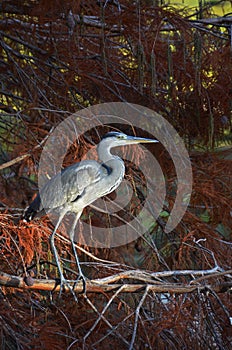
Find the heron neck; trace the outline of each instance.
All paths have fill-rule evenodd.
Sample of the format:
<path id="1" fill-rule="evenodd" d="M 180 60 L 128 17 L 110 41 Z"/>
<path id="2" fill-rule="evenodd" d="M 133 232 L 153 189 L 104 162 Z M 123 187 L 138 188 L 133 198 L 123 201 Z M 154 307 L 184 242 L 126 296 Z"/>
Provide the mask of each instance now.
<path id="1" fill-rule="evenodd" d="M 101 183 L 102 185 L 104 182 L 106 190 L 105 194 L 112 192 L 112 191 L 118 187 L 122 180 L 124 176 L 125 172 L 125 166 L 123 160 L 119 157 L 112 154 L 111 155 L 110 148 L 111 148 L 107 142 L 102 141 L 98 146 L 98 150 L 97 148 L 99 158 L 110 170 L 110 171 L 107 176 L 105 176 Z"/>
<path id="2" fill-rule="evenodd" d="M 101 142 L 98 146 L 97 150 L 99 159 L 108 166 L 114 171 L 116 169 L 121 169 L 122 172 L 126 171 L 125 170 L 125 166 L 123 160 L 119 157 L 115 155 L 114 155 L 110 152 L 111 148 L 106 144 L 103 143 L 105 142 Z"/>
<path id="3" fill-rule="evenodd" d="M 103 142 L 100 142 L 97 147 L 98 156 L 101 161 L 105 163 L 112 160 L 119 157 L 116 156 L 114 155 L 109 151 L 111 150 L 109 146 Z"/>

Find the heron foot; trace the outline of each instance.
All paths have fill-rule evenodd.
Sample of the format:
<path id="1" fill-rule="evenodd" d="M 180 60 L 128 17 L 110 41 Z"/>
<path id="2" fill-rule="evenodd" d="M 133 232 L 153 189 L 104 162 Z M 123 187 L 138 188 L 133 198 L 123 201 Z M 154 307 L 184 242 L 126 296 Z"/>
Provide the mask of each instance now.
<path id="1" fill-rule="evenodd" d="M 73 285 L 73 290 L 74 290 L 78 282 L 82 280 L 83 286 L 83 290 L 78 294 L 85 294 L 86 292 L 86 286 L 87 280 L 83 273 L 80 273 L 78 277 L 75 281 Z"/>
<path id="2" fill-rule="evenodd" d="M 58 285 L 59 286 L 60 286 L 59 294 L 59 298 L 61 298 L 62 292 L 66 290 L 66 286 L 67 287 L 73 296 L 76 303 L 77 301 L 78 303 L 78 300 L 73 288 L 70 284 L 69 281 L 64 278 L 64 276 L 59 277 L 61 278 L 56 279 L 56 283 L 54 288 L 52 292 L 54 292 Z"/>

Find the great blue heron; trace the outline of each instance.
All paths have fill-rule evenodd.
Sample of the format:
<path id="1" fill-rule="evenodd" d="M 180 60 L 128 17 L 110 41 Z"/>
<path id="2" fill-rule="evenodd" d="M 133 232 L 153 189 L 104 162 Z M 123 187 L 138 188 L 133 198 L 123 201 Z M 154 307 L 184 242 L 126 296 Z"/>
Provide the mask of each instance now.
<path id="1" fill-rule="evenodd" d="M 63 274 L 61 266 L 59 262 L 59 257 L 54 242 L 54 236 L 62 220 L 67 213 L 71 212 L 76 214 L 72 227 L 69 233 L 70 240 L 76 263 L 78 268 L 79 276 L 76 282 L 81 279 L 83 280 L 83 290 L 85 291 L 86 280 L 80 266 L 74 243 L 74 236 L 75 228 L 84 208 L 92 203 L 97 199 L 110 193 L 116 189 L 122 181 L 125 173 L 125 166 L 123 160 L 116 155 L 112 155 L 110 151 L 112 147 L 142 143 L 153 143 L 158 141 L 154 139 L 143 138 L 130 136 L 120 132 L 108 132 L 102 139 L 98 145 L 97 150 L 100 162 L 93 160 L 85 160 L 74 164 L 66 168 L 60 173 L 50 179 L 41 190 L 25 212 L 23 218 L 27 222 L 37 216 L 52 210 L 58 211 L 59 217 L 54 229 L 50 237 L 51 248 L 57 265 L 60 277 L 60 292 L 63 289 L 65 284 L 71 289 Z"/>

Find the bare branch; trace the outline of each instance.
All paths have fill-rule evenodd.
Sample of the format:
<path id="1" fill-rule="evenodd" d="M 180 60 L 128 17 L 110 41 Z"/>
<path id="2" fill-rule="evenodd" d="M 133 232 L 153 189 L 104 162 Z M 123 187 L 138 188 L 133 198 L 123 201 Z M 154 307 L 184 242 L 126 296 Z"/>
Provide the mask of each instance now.
<path id="1" fill-rule="evenodd" d="M 191 293 L 195 291 L 203 292 L 207 289 L 209 289 L 219 293 L 224 293 L 228 291 L 232 288 L 232 282 L 225 282 L 218 284 L 196 284 L 170 283 L 153 281 L 153 282 L 137 284 L 131 283 L 122 283 L 112 284 L 110 282 L 106 283 L 106 278 L 101 279 L 87 281 L 86 290 L 89 293 L 100 293 L 111 292 L 120 289 L 121 292 L 128 293 L 140 292 L 149 286 L 149 291 L 157 293 L 175 293 L 179 294 L 184 293 Z M 59 288 L 58 281 L 41 279 L 33 279 L 33 284 L 29 286 L 25 283 L 25 279 L 22 277 L 10 275 L 0 271 L 0 285 L 7 287 L 11 287 L 32 290 L 39 290 L 54 291 L 54 287 L 57 292 L 61 289 Z M 135 280 L 136 276 L 142 280 L 146 281 L 146 275 L 142 278 L 142 274 L 135 270 L 132 278 L 132 271 L 129 273 L 124 272 L 117 275 L 117 279 L 115 276 L 109 276 L 109 281 L 112 281 L 120 279 L 131 280 L 129 279 Z M 80 294 L 83 290 L 83 286 L 81 281 L 76 284 L 75 281 L 69 281 L 71 286 L 74 286 L 74 291 Z M 230 274 L 232 270 L 226 272 L 226 274 Z M 70 292 L 68 288 L 64 291 Z"/>

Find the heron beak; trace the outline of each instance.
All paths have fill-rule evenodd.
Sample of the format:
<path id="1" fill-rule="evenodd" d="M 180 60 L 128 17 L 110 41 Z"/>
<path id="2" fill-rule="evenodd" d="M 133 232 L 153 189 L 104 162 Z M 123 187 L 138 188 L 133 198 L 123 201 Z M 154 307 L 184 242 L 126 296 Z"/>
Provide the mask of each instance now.
<path id="1" fill-rule="evenodd" d="M 159 141 L 155 139 L 143 138 L 131 136 L 127 136 L 129 137 L 124 141 L 128 142 L 128 144 L 146 143 L 158 143 Z"/>

